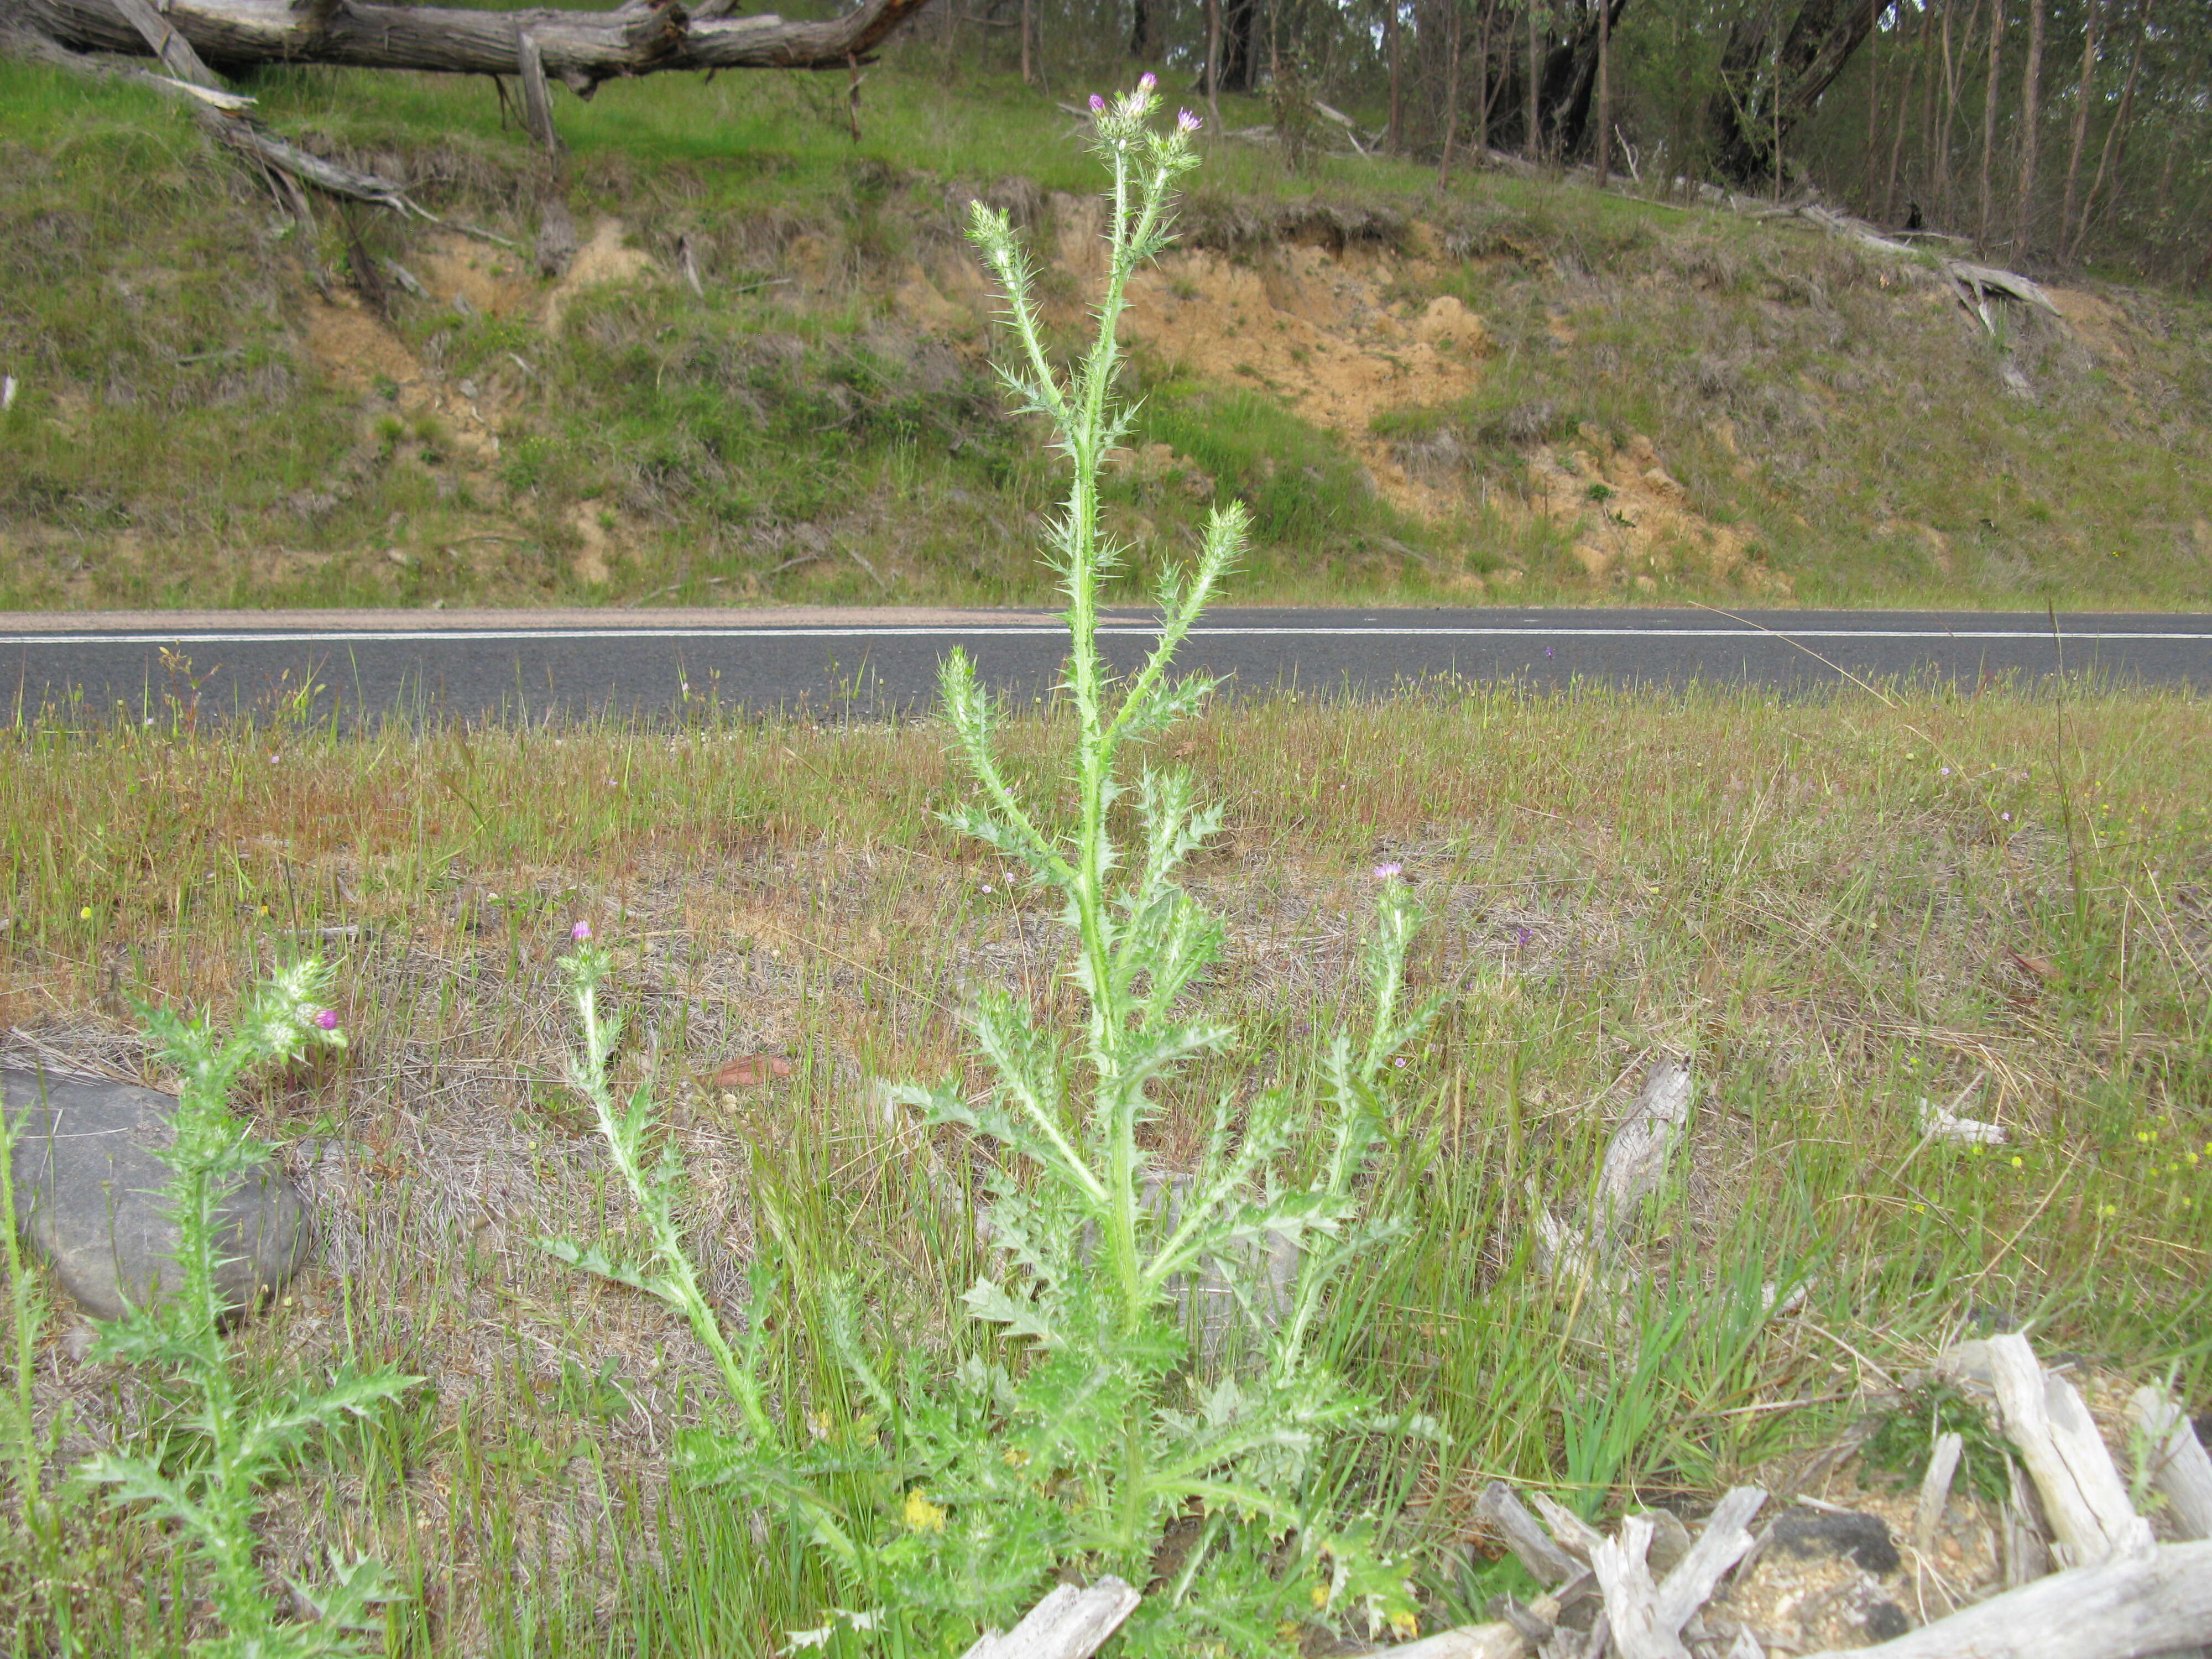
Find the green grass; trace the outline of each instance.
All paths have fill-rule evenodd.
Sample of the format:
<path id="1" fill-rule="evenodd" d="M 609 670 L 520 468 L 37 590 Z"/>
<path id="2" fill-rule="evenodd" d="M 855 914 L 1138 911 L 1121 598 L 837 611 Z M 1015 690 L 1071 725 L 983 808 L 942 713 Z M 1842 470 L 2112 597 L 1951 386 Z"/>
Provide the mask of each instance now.
<path id="1" fill-rule="evenodd" d="M 1461 1576 L 1448 1547 L 1486 1478 L 1542 1482 L 1593 1515 L 1774 1471 L 1832 1437 L 1957 1332 L 2037 1320 L 2037 1343 L 2137 1382 L 2174 1375 L 2193 1409 L 2212 1400 L 2204 1265 L 2212 1248 L 2212 827 L 2202 796 L 2212 732 L 2198 700 L 2069 687 L 2060 750 L 2049 697 L 1914 692 L 1773 701 L 1753 693 L 1522 695 L 1456 688 L 1352 708 L 1285 699 L 1209 714 L 1170 742 L 1229 810 L 1229 835 L 1194 878 L 1231 933 L 1208 996 L 1253 1035 L 1233 1074 L 1303 1070 L 1360 995 L 1352 927 L 1379 857 L 1400 860 L 1430 910 L 1414 983 L 1449 993 L 1445 1018 L 1408 1065 L 1380 1197 L 1410 1200 L 1418 1228 L 1342 1297 L 1326 1342 L 1356 1382 L 1440 1418 L 1453 1438 L 1433 1460 L 1369 1449 L 1341 1469 L 1427 1539 L 1428 1623 L 1476 1613 L 1491 1582 Z M 326 1224 L 319 1262 L 240 1342 L 264 1371 L 342 1358 L 427 1375 L 424 1389 L 307 1465 L 275 1500 L 268 1559 L 303 1565 L 326 1543 L 375 1549 L 411 1589 L 391 1650 L 517 1655 L 764 1651 L 822 1610 L 782 1522 L 670 1489 L 667 1448 L 712 1387 L 706 1355 L 657 1304 L 573 1275 L 530 1245 L 537 1235 L 624 1229 L 626 1212 L 559 1074 L 569 922 L 590 915 L 638 1012 L 622 1075 L 653 1064 L 699 1187 L 684 1218 L 713 1296 L 742 1305 L 744 1262 L 773 1238 L 801 1289 L 763 1319 L 776 1411 L 832 1432 L 854 1412 L 804 1287 L 834 1270 L 858 1277 L 875 1346 L 952 1362 L 981 1340 L 957 1304 L 980 1265 L 963 1193 L 973 1149 L 948 1133 L 940 1184 L 872 1128 L 868 1079 L 941 1077 L 963 1053 L 952 1014 L 979 981 L 1017 987 L 1055 1018 L 1056 927 L 932 815 L 963 793 L 935 726 L 849 729 L 722 720 L 702 710 L 690 726 L 344 737 L 277 722 L 229 733 L 19 728 L 0 747 L 0 1018 L 58 1051 L 137 1071 L 126 994 L 223 1009 L 280 955 L 316 941 L 337 956 L 349 1048 L 240 1100 L 313 1176 Z M 1700 1086 L 1686 1160 L 1634 1247 L 1646 1301 L 1616 1327 L 1534 1270 L 1528 1183 L 1554 1209 L 1573 1203 L 1656 1048 L 1690 1052 Z M 7 1621 L 38 1640 L 64 1585 L 88 1650 L 169 1652 L 200 1618 L 190 1580 L 151 1530 L 63 1502 L 58 1553 L 0 1557 Z M 77 1368 L 46 1339 L 36 1405 L 103 1427 L 158 1407 L 133 1373 Z M 2007 1125 L 2011 1143 L 1984 1151 L 1921 1140 L 1922 1098 Z M 1188 1151 L 1220 1073 L 1192 1077 L 1155 1131 L 1164 1155 Z M 765 1050 L 798 1061 L 790 1081 L 726 1091 L 710 1082 L 725 1059 Z M 1012 728 L 1018 762 L 1051 777 L 1052 732 L 1036 720 Z M 1762 1287 L 1803 1284 L 1801 1312 L 1761 1318 Z"/>
<path id="2" fill-rule="evenodd" d="M 1006 411 L 973 326 L 922 335 L 894 297 L 916 265 L 940 274 L 964 259 L 954 210 L 962 190 L 1013 189 L 1051 230 L 1050 193 L 1087 189 L 1070 118 L 1011 76 L 949 70 L 940 46 L 914 40 L 869 73 L 860 144 L 845 132 L 839 77 L 757 75 L 611 82 L 587 104 L 560 94 L 563 193 L 585 234 L 605 214 L 667 270 L 689 246 L 706 295 L 673 280 L 580 299 L 556 338 L 538 320 L 546 287 L 528 268 L 543 167 L 481 82 L 360 72 L 270 69 L 247 86 L 277 130 L 410 179 L 417 200 L 516 244 L 459 243 L 386 213 L 323 209 L 312 232 L 277 216 L 262 185 L 210 151 L 185 114 L 149 93 L 0 62 L 0 364 L 22 387 L 0 428 L 0 606 L 498 603 L 1036 602 L 1033 520 L 1057 493 L 1038 433 Z M 1450 292 L 1484 319 L 1493 343 L 1469 396 L 1444 407 L 1384 410 L 1370 432 L 1325 432 L 1262 389 L 1199 381 L 1173 362 L 1142 360 L 1141 442 L 1170 444 L 1203 476 L 1194 489 L 1132 474 L 1109 485 L 1109 528 L 1133 545 L 1128 587 L 1186 544 L 1211 495 L 1246 499 L 1258 533 L 1238 593 L 1246 601 L 1438 604 L 1480 599 L 2154 609 L 2212 605 L 2212 526 L 2203 501 L 2212 331 L 2203 304 L 2148 290 L 2100 289 L 2116 318 L 2109 340 L 2014 316 L 2002 343 L 1984 338 L 1943 294 L 1814 233 L 1544 180 L 1462 173 L 1445 198 L 1422 169 L 1339 155 L 1298 176 L 1255 144 L 1214 148 L 1186 221 L 1191 235 L 1263 270 L 1279 258 L 1271 204 L 1313 198 L 1437 253 L 1431 267 L 1401 262 L 1389 298 L 1403 310 Z M 1711 574 L 1690 558 L 1593 582 L 1572 556 L 1577 529 L 1532 513 L 1531 449 L 1622 447 L 1648 437 L 1696 514 L 1755 547 L 1762 572 Z M 372 364 L 347 378 L 310 348 L 314 274 L 342 296 L 364 249 L 439 284 L 452 246 L 503 264 L 514 307 L 495 316 L 390 289 L 391 349 L 421 368 L 407 386 Z M 1368 476 L 1377 444 L 1461 504 L 1431 519 L 1393 506 Z M 2002 354 L 2027 374 L 2032 400 L 2002 391 Z M 1231 127 L 1265 120 L 1265 105 L 1231 103 Z"/>

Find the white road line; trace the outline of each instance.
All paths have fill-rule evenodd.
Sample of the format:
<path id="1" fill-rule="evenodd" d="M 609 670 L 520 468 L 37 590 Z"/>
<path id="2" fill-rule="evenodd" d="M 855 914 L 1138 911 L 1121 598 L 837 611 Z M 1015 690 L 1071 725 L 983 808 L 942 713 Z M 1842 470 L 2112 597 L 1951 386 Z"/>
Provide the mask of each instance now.
<path id="1" fill-rule="evenodd" d="M 863 628 L 827 627 L 368 630 L 0 635 L 0 647 L 131 645 L 389 642 L 477 644 L 489 642 L 683 640 L 1036 638 L 1057 635 L 1059 629 L 1040 625 L 921 625 Z M 1386 637 L 1419 639 L 1727 639 L 1785 644 L 1800 641 L 1947 641 L 1958 643 L 2051 641 L 2048 629 L 1768 629 L 1752 628 L 1486 627 L 1428 628 L 1360 626 L 1299 628 L 1200 625 L 1189 636 L 1297 639 Z M 2061 631 L 2063 641 L 2212 642 L 2212 631 Z M 1103 636 L 1151 637 L 1160 630 L 1146 624 L 1105 624 L 1098 631 Z"/>

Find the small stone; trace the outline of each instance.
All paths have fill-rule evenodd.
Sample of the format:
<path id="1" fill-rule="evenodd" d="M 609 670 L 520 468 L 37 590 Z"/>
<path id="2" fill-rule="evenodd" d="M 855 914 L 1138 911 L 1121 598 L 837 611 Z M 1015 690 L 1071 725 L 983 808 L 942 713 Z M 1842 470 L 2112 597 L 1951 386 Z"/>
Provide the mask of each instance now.
<path id="1" fill-rule="evenodd" d="M 1805 1559 L 1824 1555 L 1850 1559 L 1864 1571 L 1880 1577 L 1898 1572 L 1901 1561 L 1886 1522 L 1879 1516 L 1855 1511 L 1830 1512 L 1796 1508 L 1786 1512 L 1773 1523 L 1772 1543 Z"/>
<path id="2" fill-rule="evenodd" d="M 91 1316 L 108 1321 L 124 1316 L 127 1300 L 141 1304 L 177 1284 L 176 1228 L 164 1212 L 163 1190 L 172 1171 L 154 1149 L 171 1144 L 175 1097 L 137 1086 L 0 1067 L 0 1100 L 17 1132 L 12 1171 L 20 1227 L 31 1247 L 49 1260 L 61 1285 Z M 294 1185 L 271 1164 L 246 1173 L 218 1206 L 216 1285 L 228 1309 L 234 1314 L 289 1280 L 306 1258 L 310 1239 L 308 1212 Z"/>
<path id="3" fill-rule="evenodd" d="M 1879 1642 L 1893 1640 L 1907 1634 L 1911 1628 L 1911 1621 L 1903 1610 L 1892 1601 L 1880 1601 L 1867 1607 L 1864 1613 L 1865 1629 L 1869 1638 Z"/>
<path id="4" fill-rule="evenodd" d="M 788 1079 L 793 1073 L 792 1062 L 781 1056 L 757 1054 L 740 1057 L 726 1063 L 715 1073 L 713 1080 L 717 1087 L 724 1090 L 755 1086 L 768 1080 Z"/>

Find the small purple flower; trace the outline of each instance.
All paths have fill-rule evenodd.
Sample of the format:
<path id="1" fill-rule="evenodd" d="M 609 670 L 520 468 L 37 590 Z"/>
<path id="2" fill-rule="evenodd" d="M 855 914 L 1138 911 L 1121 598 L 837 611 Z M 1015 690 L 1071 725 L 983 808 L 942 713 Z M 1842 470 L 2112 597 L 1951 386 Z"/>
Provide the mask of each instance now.
<path id="1" fill-rule="evenodd" d="M 1089 98 L 1090 107 L 1094 114 L 1102 114 L 1105 112 L 1106 107 L 1105 100 L 1100 94 L 1093 94 Z"/>
<path id="2" fill-rule="evenodd" d="M 1402 1068 L 1409 1063 L 1405 1056 L 1401 1055 L 1395 1059 L 1394 1063 L 1395 1067 Z"/>
<path id="3" fill-rule="evenodd" d="M 318 1028 L 325 1031 L 336 1030 L 339 1023 L 339 1015 L 334 1008 L 322 1008 L 311 1016 L 312 1023 Z"/>
<path id="4" fill-rule="evenodd" d="M 1525 926 L 1519 926 L 1515 929 L 1515 941 L 1517 946 L 1525 947 L 1533 942 L 1533 932 Z"/>
<path id="5" fill-rule="evenodd" d="M 1544 655 L 1548 659 L 1554 657 L 1554 652 L 1553 647 L 1547 645 L 1544 650 Z"/>
<path id="6" fill-rule="evenodd" d="M 1939 768 L 1939 775 L 1948 777 L 1951 773 L 1951 769 L 1947 766 Z"/>
<path id="7" fill-rule="evenodd" d="M 1374 878 L 1379 881 L 1389 881 L 1402 876 L 1402 865 L 1395 860 L 1376 864 L 1372 872 Z"/>
<path id="8" fill-rule="evenodd" d="M 578 942 L 585 942 L 590 940 L 592 936 L 592 931 L 588 921 L 579 921 L 574 926 L 571 931 L 572 940 Z"/>
<path id="9" fill-rule="evenodd" d="M 1202 126 L 1202 119 L 1187 109 L 1181 109 L 1177 116 L 1177 128 L 1185 134 L 1196 133 Z"/>
<path id="10" fill-rule="evenodd" d="M 2012 821 L 2013 815 L 2008 811 L 2000 814 L 2001 820 L 2008 823 Z"/>
<path id="11" fill-rule="evenodd" d="M 1138 84 L 1139 91 L 1148 94 L 1155 90 L 1158 85 L 1158 79 L 1156 75 L 1149 70 L 1140 76 Z"/>

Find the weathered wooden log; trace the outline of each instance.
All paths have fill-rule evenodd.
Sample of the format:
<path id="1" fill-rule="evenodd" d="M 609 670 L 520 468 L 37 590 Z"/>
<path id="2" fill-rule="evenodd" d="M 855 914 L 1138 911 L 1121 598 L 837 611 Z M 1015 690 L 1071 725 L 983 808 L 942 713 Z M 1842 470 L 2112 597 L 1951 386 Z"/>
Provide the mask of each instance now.
<path id="1" fill-rule="evenodd" d="M 1511 1623 L 1496 1622 L 1475 1626 L 1457 1626 L 1413 1642 L 1376 1650 L 1371 1659 L 1523 1659 L 1529 1644 Z"/>
<path id="2" fill-rule="evenodd" d="M 1533 1500 L 1559 1546 L 1577 1560 L 1589 1563 L 1595 1546 L 1603 1541 L 1603 1535 L 1545 1493 L 1532 1493 Z"/>
<path id="3" fill-rule="evenodd" d="M 1760 1487 L 1745 1486 L 1729 1490 L 1717 1504 L 1686 1555 L 1667 1573 L 1657 1587 L 1657 1610 L 1662 1625 L 1671 1632 L 1679 1632 L 1711 1595 L 1721 1577 L 1749 1551 L 1753 1541 L 1747 1525 L 1765 1503 L 1767 1494 Z"/>
<path id="4" fill-rule="evenodd" d="M 2148 1523 L 2135 1512 L 2127 1491 L 2080 1395 L 2065 1379 L 2042 1369 L 2025 1336 L 2012 1334 L 1990 1339 L 1988 1350 L 2003 1427 L 2034 1481 L 2057 1541 L 2057 1554 L 2063 1565 L 2082 1566 L 2147 1547 L 2154 1540 Z"/>
<path id="5" fill-rule="evenodd" d="M 1089 1659 L 1115 1632 L 1140 1602 L 1139 1592 L 1121 1578 L 1107 1575 L 1086 1589 L 1063 1583 L 1044 1596 L 1013 1629 L 1005 1632 L 988 1632 L 966 1650 L 964 1659 Z"/>
<path id="6" fill-rule="evenodd" d="M 690 12 L 669 0 L 599 13 L 552 9 L 485 10 L 319 0 L 296 6 L 285 0 L 170 0 L 160 17 L 204 63 L 220 69 L 283 62 L 501 76 L 521 76 L 525 35 L 537 42 L 545 73 L 586 97 L 604 80 L 668 70 L 729 69 L 843 69 L 873 52 L 927 0 L 867 0 L 837 19 L 793 22 L 773 14 L 725 17 L 710 3 Z M 155 51 L 112 0 L 0 0 L 0 19 L 73 49 L 144 56 Z"/>
<path id="7" fill-rule="evenodd" d="M 1662 1182 L 1674 1146 L 1686 1124 L 1695 1085 L 1688 1065 L 1677 1057 L 1663 1057 L 1648 1074 L 1634 1105 L 1613 1133 L 1603 1158 L 1590 1207 L 1593 1227 L 1616 1233 Z"/>
<path id="8" fill-rule="evenodd" d="M 1475 1506 L 1477 1516 L 1496 1531 L 1519 1561 L 1539 1583 L 1549 1587 L 1561 1583 L 1578 1571 L 1577 1561 L 1553 1542 L 1511 1488 L 1503 1481 L 1492 1481 L 1486 1486 Z"/>
<path id="9" fill-rule="evenodd" d="M 2180 1535 L 2185 1539 L 2212 1539 L 2212 1460 L 2180 1406 L 2161 1389 L 2145 1386 L 2130 1397 L 2130 1417 L 2143 1432 L 2149 1447 L 2149 1474 L 2153 1486 L 2166 1498 Z"/>
<path id="10" fill-rule="evenodd" d="M 1852 1652 L 1849 1659 L 2142 1659 L 2212 1641 L 2212 1540 L 2156 1547 L 2092 1566 L 2064 1571 L 1988 1600 L 1896 1639 Z M 1813 1659 L 1845 1659 L 1841 1652 L 1825 1652 Z"/>

